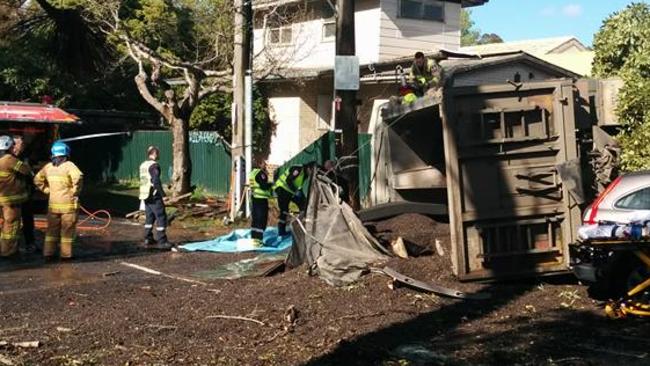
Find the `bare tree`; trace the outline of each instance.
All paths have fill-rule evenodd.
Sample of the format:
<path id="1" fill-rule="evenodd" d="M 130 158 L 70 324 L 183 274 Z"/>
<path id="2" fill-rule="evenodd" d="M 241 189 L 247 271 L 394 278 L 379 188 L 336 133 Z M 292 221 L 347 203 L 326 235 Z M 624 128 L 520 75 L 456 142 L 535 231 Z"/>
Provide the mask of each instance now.
<path id="1" fill-rule="evenodd" d="M 147 103 L 157 110 L 171 127 L 173 136 L 173 165 L 172 188 L 175 195 L 186 193 L 191 189 L 191 164 L 189 150 L 189 122 L 191 114 L 200 101 L 211 94 L 221 92 L 232 92 L 233 28 L 234 9 L 230 0 L 148 0 L 166 8 L 164 12 L 156 13 L 156 8 L 150 9 L 143 5 L 136 9 L 130 8 L 125 0 L 89 0 L 84 7 L 86 18 L 98 26 L 124 52 L 138 65 L 138 72 L 134 79 L 140 93 Z M 255 54 L 255 59 L 263 59 L 254 69 L 255 79 L 262 79 L 281 70 L 292 54 L 288 53 L 279 54 L 268 52 L 265 47 Z M 154 13 L 144 15 L 146 10 Z M 269 17 L 263 16 L 265 23 Z M 294 20 L 283 19 L 289 23 Z M 276 13 L 271 9 L 270 14 Z"/>

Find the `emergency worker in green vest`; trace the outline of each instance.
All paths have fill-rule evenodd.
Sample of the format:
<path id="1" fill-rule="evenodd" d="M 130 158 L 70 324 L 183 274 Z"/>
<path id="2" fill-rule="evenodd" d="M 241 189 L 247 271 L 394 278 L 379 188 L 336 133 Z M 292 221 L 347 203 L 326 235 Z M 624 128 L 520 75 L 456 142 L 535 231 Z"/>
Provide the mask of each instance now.
<path id="1" fill-rule="evenodd" d="M 263 235 L 267 225 L 269 205 L 268 201 L 273 195 L 273 184 L 269 182 L 267 169 L 265 160 L 260 160 L 256 165 L 257 167 L 252 170 L 249 176 L 249 186 L 252 197 L 252 211 L 251 236 L 254 241 L 256 246 L 260 247 L 263 246 Z"/>
<path id="2" fill-rule="evenodd" d="M 278 232 L 280 236 L 287 235 L 286 225 L 289 212 L 289 206 L 292 201 L 302 210 L 305 198 L 301 189 L 309 177 L 315 164 L 311 162 L 303 165 L 294 165 L 289 168 L 279 176 L 274 185 L 274 189 L 277 197 L 280 214 L 278 222 Z"/>
<path id="3" fill-rule="evenodd" d="M 427 90 L 437 87 L 440 82 L 441 72 L 441 68 L 436 60 L 425 57 L 423 53 L 418 51 L 415 54 L 413 63 L 410 69 L 409 80 L 415 88 L 415 94 L 419 97 L 423 96 Z"/>
<path id="4" fill-rule="evenodd" d="M 139 198 L 144 204 L 146 217 L 144 226 L 145 230 L 145 238 L 144 243 L 145 247 L 155 249 L 170 249 L 171 246 L 166 235 L 167 218 L 163 199 L 165 195 L 162 184 L 161 177 L 161 169 L 158 161 L 160 152 L 158 148 L 154 146 L 149 146 L 147 150 L 147 155 L 148 159 L 141 164 L 139 170 L 140 181 Z M 158 237 L 154 239 L 154 222 L 156 226 L 155 229 Z"/>

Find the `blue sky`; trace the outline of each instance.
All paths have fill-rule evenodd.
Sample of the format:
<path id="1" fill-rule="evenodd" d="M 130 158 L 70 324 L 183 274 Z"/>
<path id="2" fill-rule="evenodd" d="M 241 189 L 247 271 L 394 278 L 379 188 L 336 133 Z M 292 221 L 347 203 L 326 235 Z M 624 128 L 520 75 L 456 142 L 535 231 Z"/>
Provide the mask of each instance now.
<path id="1" fill-rule="evenodd" d="M 510 41 L 570 35 L 574 35 L 586 45 L 591 46 L 594 33 L 599 29 L 604 19 L 613 12 L 622 9 L 633 1 L 629 0 L 490 0 L 484 6 L 471 8 L 472 18 L 475 22 L 475 26 L 485 33 L 495 33 L 499 35 L 506 41 Z M 649 2 L 649 0 L 636 0 L 636 2 Z"/>

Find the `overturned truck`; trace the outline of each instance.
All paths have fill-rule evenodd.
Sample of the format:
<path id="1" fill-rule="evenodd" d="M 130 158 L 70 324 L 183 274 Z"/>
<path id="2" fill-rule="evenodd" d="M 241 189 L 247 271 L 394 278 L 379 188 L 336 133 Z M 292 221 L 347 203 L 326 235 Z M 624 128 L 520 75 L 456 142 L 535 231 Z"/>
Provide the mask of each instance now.
<path id="1" fill-rule="evenodd" d="M 494 279 L 566 272 L 569 265 L 568 244 L 574 241 L 584 207 L 606 182 L 608 174 L 613 168 L 600 166 L 600 173 L 594 173 L 593 165 L 605 152 L 610 151 L 613 140 L 609 137 L 616 131 L 616 121 L 611 111 L 618 81 L 555 79 L 551 80 L 482 85 L 454 86 L 448 80 L 436 95 L 425 97 L 410 105 L 387 104 L 373 132 L 373 180 L 369 199 L 371 207 L 392 204 L 430 205 L 430 212 L 448 216 L 451 234 L 453 271 L 462 280 Z"/>

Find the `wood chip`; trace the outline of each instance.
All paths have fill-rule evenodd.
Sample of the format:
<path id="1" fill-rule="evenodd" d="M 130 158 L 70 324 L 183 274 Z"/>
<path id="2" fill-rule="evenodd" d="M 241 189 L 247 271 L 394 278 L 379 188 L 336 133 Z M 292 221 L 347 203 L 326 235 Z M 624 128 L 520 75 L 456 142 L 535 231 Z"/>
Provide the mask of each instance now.
<path id="1" fill-rule="evenodd" d="M 28 341 L 26 342 L 20 342 L 12 343 L 13 346 L 21 348 L 37 348 L 40 346 L 40 342 L 38 341 Z"/>
<path id="2" fill-rule="evenodd" d="M 59 332 L 65 333 L 68 332 L 72 332 L 72 329 L 63 327 L 56 327 L 56 330 Z"/>
<path id="3" fill-rule="evenodd" d="M 8 366 L 12 366 L 15 365 L 14 361 L 8 357 L 1 354 L 0 355 L 0 364 Z"/>

